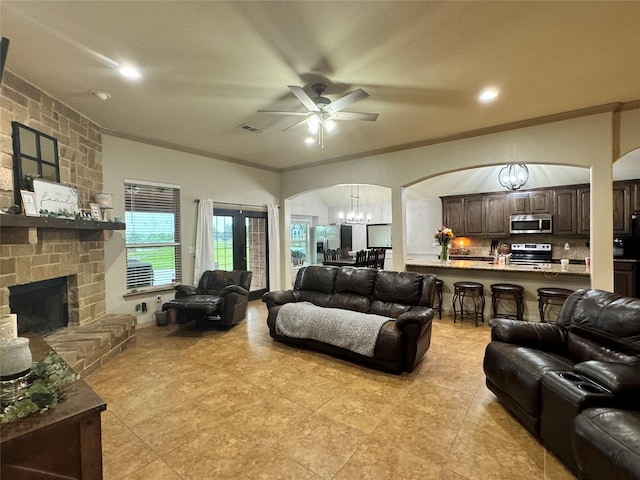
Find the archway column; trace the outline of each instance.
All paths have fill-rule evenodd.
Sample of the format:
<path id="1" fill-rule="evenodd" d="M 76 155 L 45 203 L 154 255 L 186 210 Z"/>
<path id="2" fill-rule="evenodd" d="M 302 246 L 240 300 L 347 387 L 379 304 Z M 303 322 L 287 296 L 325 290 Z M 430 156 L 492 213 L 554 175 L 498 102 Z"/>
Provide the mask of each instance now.
<path id="1" fill-rule="evenodd" d="M 392 189 L 392 243 L 393 261 L 392 266 L 394 271 L 404 271 L 406 263 L 406 189 L 401 186 L 394 186 Z"/>
<path id="2" fill-rule="evenodd" d="M 613 226 L 613 183 L 612 166 L 606 162 L 601 162 L 593 165 L 591 169 L 590 224 L 591 278 L 591 287 L 613 292 L 614 285 L 612 236 Z"/>

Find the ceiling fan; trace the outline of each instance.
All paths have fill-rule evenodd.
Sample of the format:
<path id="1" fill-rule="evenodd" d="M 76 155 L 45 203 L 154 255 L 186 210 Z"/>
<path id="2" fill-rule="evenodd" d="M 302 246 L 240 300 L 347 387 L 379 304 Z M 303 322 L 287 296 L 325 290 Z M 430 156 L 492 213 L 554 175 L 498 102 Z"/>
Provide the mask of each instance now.
<path id="1" fill-rule="evenodd" d="M 304 124 L 308 126 L 310 133 L 318 135 L 318 143 L 323 149 L 324 143 L 324 131 L 330 132 L 337 128 L 334 121 L 352 120 L 375 121 L 379 114 L 375 113 L 343 112 L 346 107 L 369 96 L 364 90 L 360 89 L 354 91 L 333 102 L 323 95 L 328 87 L 322 83 L 314 83 L 311 88 L 317 96 L 311 98 L 300 86 L 287 86 L 307 109 L 307 112 L 291 111 L 257 110 L 261 113 L 301 116 L 306 118 L 282 130 L 287 131 Z"/>

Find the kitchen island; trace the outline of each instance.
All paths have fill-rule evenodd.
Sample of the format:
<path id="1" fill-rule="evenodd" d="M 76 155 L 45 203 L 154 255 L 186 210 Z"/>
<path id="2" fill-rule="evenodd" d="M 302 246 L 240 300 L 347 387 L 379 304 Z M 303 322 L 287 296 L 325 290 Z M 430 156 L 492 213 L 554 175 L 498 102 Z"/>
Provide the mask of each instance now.
<path id="1" fill-rule="evenodd" d="M 457 259 L 446 262 L 433 259 L 416 257 L 407 259 L 406 270 L 415 272 L 436 274 L 438 278 L 444 281 L 443 296 L 443 311 L 453 315 L 452 306 L 453 283 L 460 281 L 475 281 L 484 285 L 486 303 L 485 312 L 485 323 L 492 317 L 490 285 L 496 283 L 512 283 L 524 287 L 525 301 L 524 320 L 539 321 L 537 289 L 543 287 L 556 287 L 574 290 L 591 287 L 590 273 L 584 264 L 569 264 L 567 271 L 563 271 L 560 264 L 552 263 L 539 264 L 535 266 L 510 264 L 502 265 L 496 265 L 490 260 L 466 260 Z M 506 302 L 504 311 L 513 312 L 512 302 Z M 549 308 L 550 318 L 556 318 L 557 312 Z"/>

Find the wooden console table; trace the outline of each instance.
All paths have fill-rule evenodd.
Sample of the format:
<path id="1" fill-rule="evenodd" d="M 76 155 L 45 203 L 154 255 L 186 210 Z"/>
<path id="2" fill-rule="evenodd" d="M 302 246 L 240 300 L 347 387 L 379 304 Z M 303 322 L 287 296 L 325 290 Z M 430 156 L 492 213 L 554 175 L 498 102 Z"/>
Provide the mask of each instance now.
<path id="1" fill-rule="evenodd" d="M 52 409 L 42 414 L 36 413 L 18 421 L 0 426 L 0 456 L 1 462 L 0 477 L 14 480 L 81 479 L 89 480 L 102 479 L 101 412 L 106 409 L 106 404 L 85 382 L 79 380 L 67 386 L 65 399 Z M 50 351 L 50 347 L 39 337 L 34 337 L 29 339 L 33 359 L 41 359 Z"/>

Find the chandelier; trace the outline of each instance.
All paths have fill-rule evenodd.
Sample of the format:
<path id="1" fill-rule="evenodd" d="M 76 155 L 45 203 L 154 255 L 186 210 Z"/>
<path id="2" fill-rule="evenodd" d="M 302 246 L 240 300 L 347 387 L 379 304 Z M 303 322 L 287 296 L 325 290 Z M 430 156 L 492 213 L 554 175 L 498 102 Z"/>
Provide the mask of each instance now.
<path id="1" fill-rule="evenodd" d="M 529 171 L 525 164 L 509 164 L 501 169 L 498 176 L 500 185 L 510 190 L 515 191 L 525 185 L 529 177 Z"/>
<path id="2" fill-rule="evenodd" d="M 371 221 L 372 217 L 370 213 L 365 213 L 360 210 L 360 205 L 359 188 L 356 184 L 355 189 L 355 195 L 353 186 L 351 186 L 350 207 L 349 211 L 345 214 L 342 210 L 338 212 L 338 218 L 340 222 L 349 223 L 359 223 L 363 224 Z"/>

